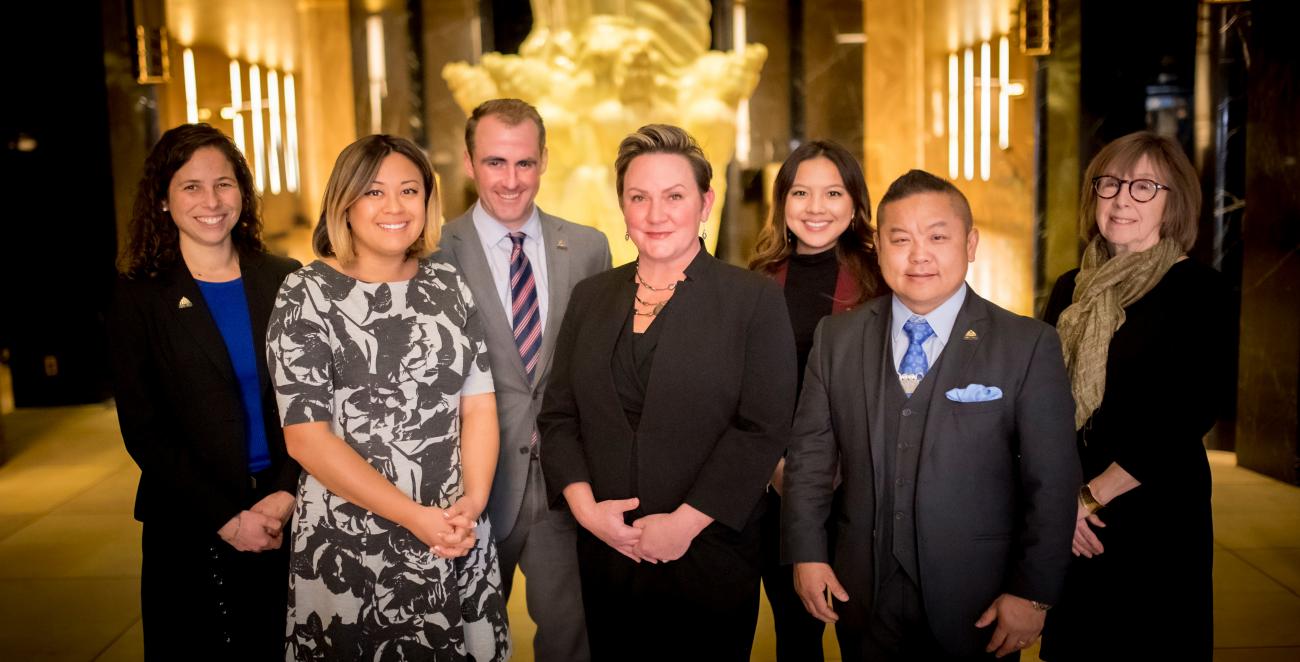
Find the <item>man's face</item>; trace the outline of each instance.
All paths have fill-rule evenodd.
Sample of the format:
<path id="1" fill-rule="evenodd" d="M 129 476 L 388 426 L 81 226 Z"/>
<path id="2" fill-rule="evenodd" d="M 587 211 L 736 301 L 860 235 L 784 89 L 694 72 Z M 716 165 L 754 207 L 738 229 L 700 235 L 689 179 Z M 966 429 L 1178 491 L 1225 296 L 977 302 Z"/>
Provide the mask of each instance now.
<path id="1" fill-rule="evenodd" d="M 964 282 L 968 263 L 974 262 L 979 232 L 973 228 L 967 233 L 964 221 L 950 194 L 927 192 L 912 195 L 885 205 L 878 212 L 877 249 L 883 277 L 894 293 L 914 314 L 925 315 L 935 309 L 957 291 Z"/>
<path id="2" fill-rule="evenodd" d="M 475 154 L 465 153 L 464 160 L 465 173 L 475 181 L 480 202 L 489 215 L 510 229 L 517 230 L 531 216 L 541 177 L 546 167 L 546 153 L 540 148 L 539 131 L 535 122 L 525 120 L 511 127 L 495 115 L 489 115 L 480 119 L 474 134 Z"/>

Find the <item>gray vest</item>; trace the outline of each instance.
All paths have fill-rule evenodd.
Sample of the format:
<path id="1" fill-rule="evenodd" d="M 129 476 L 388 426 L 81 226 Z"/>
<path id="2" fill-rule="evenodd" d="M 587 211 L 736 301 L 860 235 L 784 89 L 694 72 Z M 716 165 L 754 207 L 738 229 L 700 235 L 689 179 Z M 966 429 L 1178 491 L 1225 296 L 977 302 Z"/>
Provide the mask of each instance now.
<path id="1" fill-rule="evenodd" d="M 880 473 L 882 480 L 875 489 L 880 505 L 876 528 L 882 534 L 877 538 L 878 581 L 882 581 L 895 563 L 919 586 L 919 579 L 915 521 L 915 497 L 921 447 L 930 399 L 937 379 L 936 374 L 942 353 L 910 398 L 906 396 L 891 362 L 887 362 L 882 374 L 884 405 L 883 469 Z"/>

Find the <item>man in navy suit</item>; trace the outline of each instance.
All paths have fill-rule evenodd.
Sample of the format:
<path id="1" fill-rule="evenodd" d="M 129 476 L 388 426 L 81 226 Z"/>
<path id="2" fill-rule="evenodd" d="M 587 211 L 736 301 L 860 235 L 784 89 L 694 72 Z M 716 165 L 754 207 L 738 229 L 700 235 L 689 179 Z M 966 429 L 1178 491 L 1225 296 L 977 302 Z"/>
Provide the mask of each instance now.
<path id="1" fill-rule="evenodd" d="M 845 660 L 975 660 L 1013 655 L 1037 640 L 1048 608 L 1058 598 L 1068 564 L 1081 471 L 1074 446 L 1073 403 L 1057 334 L 1049 325 L 1012 314 L 978 296 L 964 283 L 968 264 L 974 260 L 979 237 L 967 201 L 951 183 L 915 169 L 894 182 L 879 204 L 876 243 L 884 278 L 893 292 L 844 315 L 825 318 L 816 332 L 786 463 L 782 556 L 795 564 L 796 588 L 809 613 L 835 626 Z"/>

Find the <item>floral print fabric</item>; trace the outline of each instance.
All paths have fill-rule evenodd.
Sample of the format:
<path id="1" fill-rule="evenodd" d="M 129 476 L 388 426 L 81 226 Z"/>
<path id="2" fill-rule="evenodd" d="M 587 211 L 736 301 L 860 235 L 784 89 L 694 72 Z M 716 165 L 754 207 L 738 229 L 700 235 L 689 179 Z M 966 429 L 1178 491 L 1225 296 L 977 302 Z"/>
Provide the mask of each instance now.
<path id="1" fill-rule="evenodd" d="M 392 483 L 418 503 L 446 508 L 462 495 L 459 397 L 493 391 L 483 329 L 469 290 L 453 267 L 433 258 L 422 260 L 412 281 L 364 284 L 318 261 L 290 275 L 282 285 L 268 329 L 268 358 L 283 424 L 329 421 L 333 431 Z M 497 559 L 486 515 L 477 523 L 477 544 L 464 558 L 440 560 L 411 531 L 335 495 L 305 471 L 299 482 L 292 538 L 286 660 L 503 660 L 509 656 L 509 638 Z"/>

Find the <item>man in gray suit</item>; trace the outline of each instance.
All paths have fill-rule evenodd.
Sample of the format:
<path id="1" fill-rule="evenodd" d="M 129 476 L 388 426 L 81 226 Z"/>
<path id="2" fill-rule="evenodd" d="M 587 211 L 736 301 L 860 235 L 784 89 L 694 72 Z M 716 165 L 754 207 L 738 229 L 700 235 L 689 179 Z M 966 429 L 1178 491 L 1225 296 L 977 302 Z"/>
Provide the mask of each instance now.
<path id="1" fill-rule="evenodd" d="M 846 314 L 826 318 L 816 331 L 786 463 L 782 545 L 785 561 L 795 563 L 795 587 L 808 612 L 827 623 L 834 623 L 845 660 L 977 660 L 1018 654 L 1038 638 L 1047 610 L 1060 594 L 1070 554 L 1081 474 L 1073 429 L 1073 403 L 1057 334 L 1046 324 L 1005 311 L 975 294 L 965 283 L 967 264 L 974 260 L 978 237 L 966 199 L 951 183 L 915 169 L 893 183 L 879 205 L 876 244 L 884 278 L 893 291 Z"/>
<path id="2" fill-rule="evenodd" d="M 516 565 L 528 579 L 526 595 L 529 615 L 538 626 L 534 646 L 536 660 L 570 661 L 590 659 L 576 556 L 575 521 L 567 511 L 549 511 L 539 458 L 536 422 L 558 331 L 573 285 L 612 266 L 608 240 L 600 232 L 541 212 L 533 203 L 547 162 L 544 122 L 532 106 L 516 99 L 495 99 L 475 108 L 467 124 L 464 168 L 477 185 L 479 200 L 471 209 L 444 227 L 441 248 L 459 267 L 485 320 L 489 358 L 495 383 L 501 446 L 493 487 L 486 507 L 498 545 L 503 589 L 508 598 Z"/>

